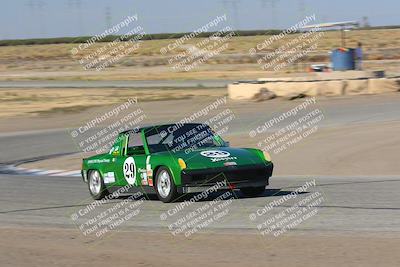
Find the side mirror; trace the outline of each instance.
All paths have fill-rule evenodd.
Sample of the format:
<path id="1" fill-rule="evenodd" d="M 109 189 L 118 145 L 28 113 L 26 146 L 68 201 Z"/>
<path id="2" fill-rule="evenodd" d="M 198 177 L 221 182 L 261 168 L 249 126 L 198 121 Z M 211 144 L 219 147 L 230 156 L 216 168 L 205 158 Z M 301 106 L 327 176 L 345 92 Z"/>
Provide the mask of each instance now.
<path id="1" fill-rule="evenodd" d="M 231 146 L 230 145 L 230 142 L 228 141 L 224 141 L 221 136 L 217 135 L 214 135 L 214 138 L 213 138 L 218 144 L 223 145 L 227 147 Z"/>
<path id="2" fill-rule="evenodd" d="M 220 145 L 222 145 L 226 143 L 219 135 L 214 135 L 213 137 L 214 141 Z"/>

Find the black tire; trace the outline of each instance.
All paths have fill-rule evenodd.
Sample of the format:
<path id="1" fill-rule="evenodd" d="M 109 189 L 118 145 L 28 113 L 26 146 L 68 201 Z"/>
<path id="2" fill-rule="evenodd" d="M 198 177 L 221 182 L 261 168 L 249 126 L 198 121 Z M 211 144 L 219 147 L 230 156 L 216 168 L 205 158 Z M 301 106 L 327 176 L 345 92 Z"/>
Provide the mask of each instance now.
<path id="1" fill-rule="evenodd" d="M 154 188 L 156 192 L 159 199 L 160 200 L 165 203 L 169 203 L 175 201 L 179 196 L 179 192 L 178 194 L 177 188 L 174 182 L 171 174 L 167 167 L 161 167 L 157 170 L 155 178 L 154 187 Z M 166 178 L 167 180 L 168 178 L 170 190 L 165 190 L 159 187 L 163 184 L 165 185 L 164 180 L 166 183 Z"/>
<path id="2" fill-rule="evenodd" d="M 100 172 L 96 170 L 90 170 L 88 174 L 88 188 L 91 195 L 94 200 L 98 200 L 102 199 L 108 195 L 109 195 L 109 193 L 104 183 L 103 177 L 102 177 Z M 91 187 L 92 185 L 93 187 L 93 181 L 96 179 L 98 179 L 99 187 L 99 188 L 98 192 Z M 97 176 L 98 174 L 98 178 L 95 178 Z"/>
<path id="3" fill-rule="evenodd" d="M 265 186 L 261 186 L 263 187 L 255 187 L 241 188 L 240 190 L 243 195 L 247 197 L 255 197 L 260 195 L 264 193 L 265 191 Z"/>

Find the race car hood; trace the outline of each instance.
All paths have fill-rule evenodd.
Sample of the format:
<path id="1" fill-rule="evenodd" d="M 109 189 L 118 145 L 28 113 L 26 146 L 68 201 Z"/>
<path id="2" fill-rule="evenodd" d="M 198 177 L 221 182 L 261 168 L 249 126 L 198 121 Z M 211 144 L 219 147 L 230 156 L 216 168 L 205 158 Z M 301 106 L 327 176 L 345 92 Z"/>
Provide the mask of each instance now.
<path id="1" fill-rule="evenodd" d="M 174 153 L 175 158 L 182 158 L 185 162 L 187 166 L 187 169 L 196 169 L 211 168 L 229 166 L 236 166 L 258 164 L 262 164 L 266 162 L 255 150 L 242 148 L 222 147 L 216 147 L 214 148 L 210 148 L 200 149 L 192 151 L 182 151 Z"/>

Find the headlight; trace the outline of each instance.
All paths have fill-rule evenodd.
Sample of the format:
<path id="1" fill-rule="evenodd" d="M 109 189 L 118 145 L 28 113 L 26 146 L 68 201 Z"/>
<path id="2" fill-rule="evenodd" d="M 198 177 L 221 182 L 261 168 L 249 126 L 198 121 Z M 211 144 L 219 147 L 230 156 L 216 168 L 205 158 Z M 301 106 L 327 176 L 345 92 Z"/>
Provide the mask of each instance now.
<path id="1" fill-rule="evenodd" d="M 181 168 L 182 169 L 186 169 L 187 167 L 185 161 L 181 158 L 179 158 L 178 161 L 178 163 Z"/>
<path id="2" fill-rule="evenodd" d="M 265 160 L 270 162 L 271 161 L 271 157 L 269 153 L 267 151 L 263 151 L 263 153 Z"/>

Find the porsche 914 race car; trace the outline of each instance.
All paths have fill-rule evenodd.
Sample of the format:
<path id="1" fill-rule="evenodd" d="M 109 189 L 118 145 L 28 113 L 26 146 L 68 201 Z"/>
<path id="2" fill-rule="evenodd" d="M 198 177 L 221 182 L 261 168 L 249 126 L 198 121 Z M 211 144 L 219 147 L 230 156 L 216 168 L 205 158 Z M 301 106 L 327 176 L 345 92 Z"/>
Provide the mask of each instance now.
<path id="1" fill-rule="evenodd" d="M 81 173 L 83 179 L 88 185 L 89 191 L 93 198 L 97 200 L 102 199 L 118 188 L 131 185 L 132 189 L 147 193 L 156 193 L 159 199 L 164 202 L 172 202 L 178 199 L 182 194 L 201 191 L 211 186 L 223 183 L 223 187 L 217 189 L 238 189 L 246 196 L 256 196 L 264 192 L 273 171 L 273 164 L 270 159 L 268 153 L 264 153 L 260 150 L 249 148 L 233 148 L 218 135 L 207 124 L 193 123 L 159 125 L 121 132 L 108 153 L 96 155 L 83 160 Z"/>

